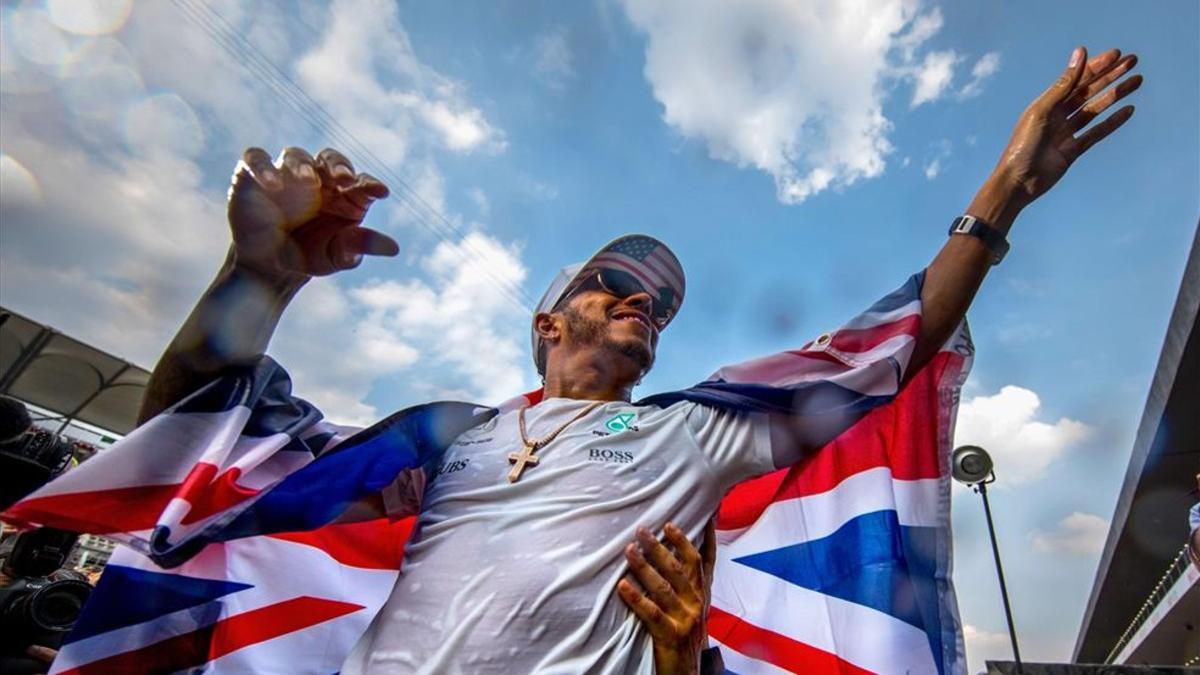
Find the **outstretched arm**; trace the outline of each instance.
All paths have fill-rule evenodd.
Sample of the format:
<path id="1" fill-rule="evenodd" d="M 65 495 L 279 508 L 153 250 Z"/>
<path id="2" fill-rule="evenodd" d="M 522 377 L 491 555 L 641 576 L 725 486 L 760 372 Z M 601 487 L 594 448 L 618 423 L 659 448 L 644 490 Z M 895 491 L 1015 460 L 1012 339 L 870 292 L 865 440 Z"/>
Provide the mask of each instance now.
<path id="1" fill-rule="evenodd" d="M 250 148 L 239 162 L 229 194 L 228 216 L 233 241 L 224 264 L 158 362 L 152 373 L 139 415 L 139 425 L 232 367 L 250 363 L 263 354 L 286 306 L 309 279 L 357 267 L 364 254 L 395 255 L 399 246 L 385 235 L 359 226 L 373 201 L 388 195 L 387 187 L 369 175 L 356 173 L 351 163 L 337 151 L 326 149 L 314 158 L 301 148 L 287 148 L 275 164 L 262 149 Z"/>
<path id="2" fill-rule="evenodd" d="M 1050 189 L 1079 157 L 1130 119 L 1134 106 L 1125 106 L 1084 132 L 1084 127 L 1143 83 L 1140 75 L 1122 79 L 1138 62 L 1135 54 L 1122 57 L 1119 50 L 1109 50 L 1088 61 L 1084 47 L 1075 49 L 1062 76 L 1025 109 L 994 171 L 964 212 L 1007 235 L 1019 212 Z M 913 359 L 905 377 L 910 377 L 935 355 L 957 327 L 991 266 L 992 256 L 986 245 L 974 236 L 951 236 L 927 269 L 922 293 L 923 319 Z"/>

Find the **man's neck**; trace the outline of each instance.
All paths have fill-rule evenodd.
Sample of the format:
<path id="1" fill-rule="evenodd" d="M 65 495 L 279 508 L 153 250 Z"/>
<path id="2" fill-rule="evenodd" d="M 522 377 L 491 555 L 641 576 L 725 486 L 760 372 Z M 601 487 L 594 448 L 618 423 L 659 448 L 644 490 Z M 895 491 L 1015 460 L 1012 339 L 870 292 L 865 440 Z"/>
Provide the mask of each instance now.
<path id="1" fill-rule="evenodd" d="M 548 360 L 544 390 L 545 398 L 568 398 L 584 400 L 629 401 L 637 379 L 631 377 L 625 364 L 615 363 L 612 354 L 588 351 Z"/>

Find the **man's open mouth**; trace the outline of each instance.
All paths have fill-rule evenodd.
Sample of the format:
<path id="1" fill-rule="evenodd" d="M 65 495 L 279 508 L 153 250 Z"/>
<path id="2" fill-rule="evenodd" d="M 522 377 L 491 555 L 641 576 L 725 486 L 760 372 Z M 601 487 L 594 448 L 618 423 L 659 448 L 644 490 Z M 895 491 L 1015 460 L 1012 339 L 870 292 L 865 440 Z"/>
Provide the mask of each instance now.
<path id="1" fill-rule="evenodd" d="M 648 317 L 644 314 L 635 310 L 623 310 L 614 313 L 611 318 L 615 321 L 635 321 L 640 323 L 645 326 L 648 330 L 652 330 L 653 326 Z"/>

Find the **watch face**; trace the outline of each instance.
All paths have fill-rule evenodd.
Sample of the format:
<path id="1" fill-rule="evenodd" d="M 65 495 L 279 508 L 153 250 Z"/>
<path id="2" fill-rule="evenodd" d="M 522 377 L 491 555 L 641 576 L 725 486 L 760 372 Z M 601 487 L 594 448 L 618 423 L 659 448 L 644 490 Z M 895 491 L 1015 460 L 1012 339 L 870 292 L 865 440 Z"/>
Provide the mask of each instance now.
<path id="1" fill-rule="evenodd" d="M 994 264 L 999 263 L 1005 256 L 1009 248 L 1009 243 L 1003 234 L 973 216 L 960 216 L 953 221 L 950 230 L 950 235 L 963 234 L 973 236 L 984 242 L 992 254 Z"/>
<path id="2" fill-rule="evenodd" d="M 952 224 L 951 231 L 952 234 L 960 233 L 965 234 L 971 234 L 975 227 L 977 221 L 974 217 L 968 216 L 963 216 L 955 219 Z"/>

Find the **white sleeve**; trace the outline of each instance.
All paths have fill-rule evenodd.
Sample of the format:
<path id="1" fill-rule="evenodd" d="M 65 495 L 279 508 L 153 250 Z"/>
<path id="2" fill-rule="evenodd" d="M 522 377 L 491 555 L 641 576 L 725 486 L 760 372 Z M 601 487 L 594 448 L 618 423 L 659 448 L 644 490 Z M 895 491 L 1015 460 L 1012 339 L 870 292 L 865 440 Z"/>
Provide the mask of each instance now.
<path id="1" fill-rule="evenodd" d="M 402 471 L 395 480 L 381 491 L 385 512 L 390 520 L 395 520 L 419 513 L 426 482 L 424 468 L 419 467 Z"/>
<path id="2" fill-rule="evenodd" d="M 705 455 L 725 486 L 729 487 L 746 479 L 772 471 L 776 468 L 772 460 L 769 423 L 766 414 L 744 412 L 715 408 L 699 404 L 690 404 L 691 408 L 687 414 L 688 424 L 701 451 Z"/>

